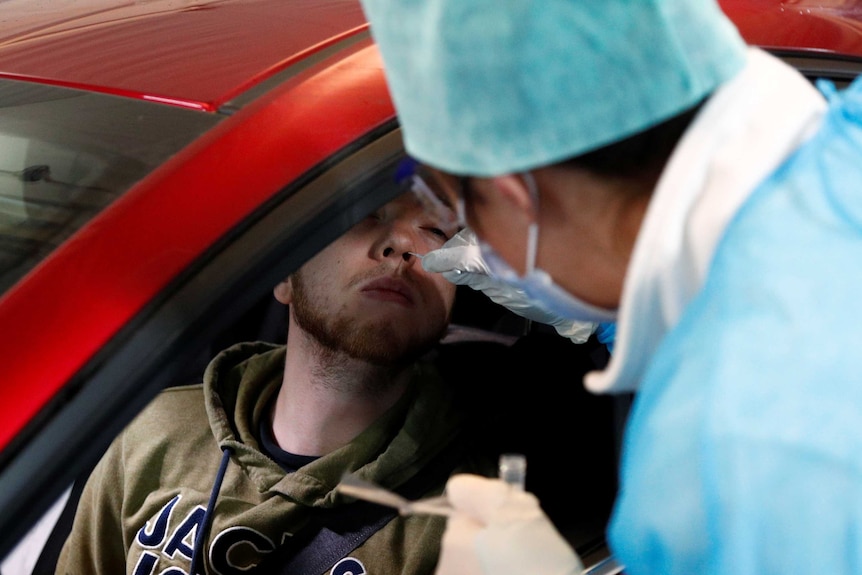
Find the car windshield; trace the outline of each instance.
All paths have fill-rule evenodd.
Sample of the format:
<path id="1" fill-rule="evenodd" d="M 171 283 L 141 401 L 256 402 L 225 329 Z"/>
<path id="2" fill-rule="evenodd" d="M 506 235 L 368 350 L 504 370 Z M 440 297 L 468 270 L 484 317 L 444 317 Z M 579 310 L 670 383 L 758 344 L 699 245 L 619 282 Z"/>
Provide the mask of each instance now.
<path id="1" fill-rule="evenodd" d="M 19 279 L 92 218 L 177 151 L 218 122 L 220 116 L 143 101 L 10 80 L 0 80 L 0 296 L 9 290 Z"/>

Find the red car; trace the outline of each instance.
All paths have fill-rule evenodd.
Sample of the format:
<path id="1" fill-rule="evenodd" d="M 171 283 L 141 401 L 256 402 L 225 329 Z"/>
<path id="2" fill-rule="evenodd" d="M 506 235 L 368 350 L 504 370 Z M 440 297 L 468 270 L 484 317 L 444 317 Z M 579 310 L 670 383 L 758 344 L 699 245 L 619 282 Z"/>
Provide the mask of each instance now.
<path id="1" fill-rule="evenodd" d="M 358 1 L 216 0 L 121 2 L 114 0 L 40 3 L 37 11 L 30 0 L 4 0 L 0 25 L 0 413 L 0 558 L 4 557 L 74 479 L 100 456 L 114 436 L 161 389 L 187 376 L 225 332 L 239 337 L 278 281 L 367 214 L 401 192 L 393 176 L 404 149 L 379 59 Z M 822 76 L 843 85 L 862 70 L 862 9 L 837 1 L 722 0 L 722 4 L 748 40 L 781 55 L 813 79 Z M 578 548 L 586 558 L 607 556 L 593 543 Z M 465 323 L 480 322 L 478 304 L 464 312 Z"/>

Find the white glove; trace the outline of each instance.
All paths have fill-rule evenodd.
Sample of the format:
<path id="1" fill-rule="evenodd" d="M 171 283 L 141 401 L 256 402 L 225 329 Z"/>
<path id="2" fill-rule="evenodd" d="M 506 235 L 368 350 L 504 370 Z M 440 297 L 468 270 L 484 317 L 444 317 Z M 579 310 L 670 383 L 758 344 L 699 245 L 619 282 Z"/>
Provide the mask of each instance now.
<path id="1" fill-rule="evenodd" d="M 441 553 L 435 575 L 574 575 L 583 572 L 583 565 L 580 559 L 543 512 L 536 497 L 502 481 L 469 474 L 451 476 L 446 487 L 447 496 L 457 512 L 449 517 L 442 541 Z"/>
<path id="2" fill-rule="evenodd" d="M 476 236 L 469 228 L 464 228 L 438 249 L 427 253 L 422 260 L 422 266 L 426 271 L 440 273 L 449 281 L 458 285 L 465 285 L 482 292 L 496 303 L 523 317 L 545 324 L 553 326 L 559 334 L 577 343 L 584 343 L 597 327 L 598 323 L 576 321 L 560 317 L 542 308 L 540 303 L 529 299 L 524 291 L 510 286 L 492 275 L 481 255 Z"/>

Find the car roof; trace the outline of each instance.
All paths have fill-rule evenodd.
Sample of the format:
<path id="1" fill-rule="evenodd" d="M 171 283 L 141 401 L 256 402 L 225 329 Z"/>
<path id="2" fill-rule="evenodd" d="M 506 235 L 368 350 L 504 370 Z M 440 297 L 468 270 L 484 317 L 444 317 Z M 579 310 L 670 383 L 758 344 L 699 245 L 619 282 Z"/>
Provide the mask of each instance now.
<path id="1" fill-rule="evenodd" d="M 790 50 L 794 52 L 862 58 L 862 4 L 843 0 L 718 0 L 721 7 L 731 18 L 747 42 L 772 51 Z"/>
<path id="2" fill-rule="evenodd" d="M 214 110 L 241 92 L 307 56 L 320 51 L 339 39 L 368 29 L 358 0 L 328 0 L 324 2 L 273 0 L 151 0 L 118 3 L 114 0 L 57 0 L 34 5 L 33 0 L 1 0 L 3 17 L 0 29 L 0 76 L 37 79 L 41 82 L 160 101 L 200 109 Z M 110 58 L 111 66 L 105 66 L 105 58 Z"/>
<path id="3" fill-rule="evenodd" d="M 195 105 L 218 106 L 250 84 L 271 75 L 307 53 L 323 49 L 338 36 L 368 28 L 358 0 L 329 0 L 325 2 L 270 0 L 155 0 L 119 3 L 114 0 L 61 0 L 41 3 L 35 10 L 32 0 L 3 0 L 3 25 L 0 34 L 0 70 L 3 74 L 29 76 L 66 85 L 81 85 L 110 92 L 170 99 Z M 861 6 L 841 0 L 720 0 L 721 7 L 730 15 L 748 42 L 768 48 L 818 51 L 862 57 L 860 37 Z M 114 66 L 104 67 L 104 58 L 110 57 Z"/>

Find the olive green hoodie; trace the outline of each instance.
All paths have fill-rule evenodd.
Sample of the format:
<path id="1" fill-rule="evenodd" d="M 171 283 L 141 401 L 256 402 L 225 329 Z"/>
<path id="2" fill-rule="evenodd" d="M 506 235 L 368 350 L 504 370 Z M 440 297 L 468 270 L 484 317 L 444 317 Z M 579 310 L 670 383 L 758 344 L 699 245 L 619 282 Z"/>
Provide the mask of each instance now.
<path id="1" fill-rule="evenodd" d="M 403 399 L 348 444 L 289 474 L 261 451 L 258 432 L 268 404 L 281 385 L 285 347 L 262 343 L 243 343 L 223 351 L 208 365 L 203 384 L 166 389 L 118 436 L 87 481 L 71 533 L 61 553 L 56 573 L 74 575 L 163 574 L 189 574 L 196 533 L 204 531 L 202 572 L 225 575 L 242 574 L 302 530 L 309 520 L 316 521 L 328 509 L 353 505 L 359 516 L 368 508 L 334 491 L 345 470 L 391 489 L 397 489 L 430 464 L 437 455 L 456 444 L 461 450 L 456 470 L 490 475 L 494 470 L 494 458 L 472 450 L 464 427 L 465 417 L 454 398 L 455 391 L 443 382 L 431 362 L 417 363 L 408 393 Z M 323 573 L 432 574 L 436 564 L 445 518 L 420 515 L 395 518 Z M 426 496 L 441 493 L 448 475 L 448 468 L 424 491 Z M 215 499 L 208 527 L 204 518 L 212 495 Z M 221 464 L 226 464 L 220 487 L 217 480 Z"/>

